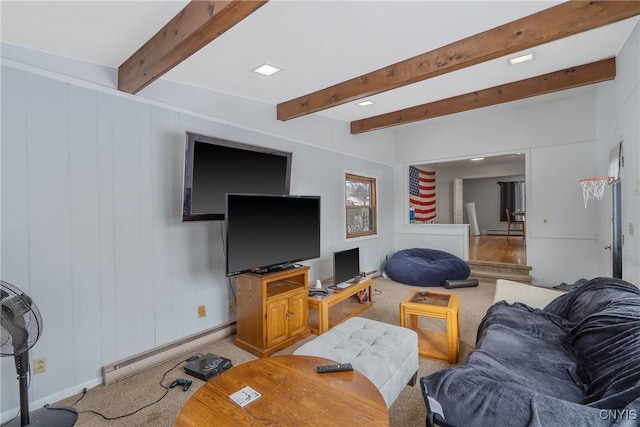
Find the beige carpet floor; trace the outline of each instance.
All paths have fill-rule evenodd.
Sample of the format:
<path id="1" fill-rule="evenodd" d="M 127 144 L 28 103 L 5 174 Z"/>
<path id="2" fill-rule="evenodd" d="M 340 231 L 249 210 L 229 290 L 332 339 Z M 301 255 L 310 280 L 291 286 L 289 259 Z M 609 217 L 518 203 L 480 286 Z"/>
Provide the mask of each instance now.
<path id="1" fill-rule="evenodd" d="M 182 407 L 204 382 L 184 374 L 182 360 L 176 359 L 110 385 L 92 388 L 76 403 L 80 395 L 73 396 L 54 405 L 71 405 L 79 412 L 77 427 L 172 426 Z M 360 316 L 399 325 L 399 303 L 411 289 L 429 290 L 446 293 L 457 293 L 460 299 L 460 313 L 461 337 L 459 363 L 463 361 L 469 352 L 474 348 L 478 324 L 493 300 L 495 285 L 489 282 L 480 282 L 478 287 L 447 290 L 443 288 L 423 288 L 407 286 L 384 278 L 375 278 L 374 283 L 374 305 Z M 406 387 L 389 410 L 391 427 L 425 426 L 425 409 L 419 384 L 413 387 Z M 252 360 L 256 357 L 234 345 L 234 336 L 230 336 L 199 350 L 202 354 L 213 353 L 230 359 L 236 365 Z M 421 358 L 418 375 L 420 377 L 451 366 L 445 362 Z M 178 377 L 190 378 L 194 382 L 186 393 L 179 387 L 173 388 L 162 398 L 166 391 L 160 384 L 167 386 Z M 444 320 L 420 318 L 420 326 L 444 330 Z M 275 354 L 290 354 L 301 345 L 316 337 L 313 335 Z M 100 413 L 114 420 L 107 420 L 92 411 Z M 162 379 L 164 373 L 171 369 L 169 373 Z M 331 426 L 330 419 L 324 425 Z M 123 416 L 135 411 L 133 415 Z M 161 398 L 156 404 L 150 404 Z M 288 425 L 284 419 L 282 425 Z"/>

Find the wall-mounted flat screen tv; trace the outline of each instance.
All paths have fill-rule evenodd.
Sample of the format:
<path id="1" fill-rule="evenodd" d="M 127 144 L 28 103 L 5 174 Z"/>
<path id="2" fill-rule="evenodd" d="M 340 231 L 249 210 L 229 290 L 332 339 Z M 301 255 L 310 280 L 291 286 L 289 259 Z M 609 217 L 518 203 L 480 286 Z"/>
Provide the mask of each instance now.
<path id="1" fill-rule="evenodd" d="M 292 153 L 187 132 L 187 139 L 184 168 L 182 221 L 213 220 L 224 220 L 225 210 L 225 193 L 273 194 L 289 194 Z"/>
<path id="2" fill-rule="evenodd" d="M 226 234 L 226 272 L 227 276 L 248 272 L 264 273 L 276 270 L 290 268 L 296 262 L 320 257 L 320 196 L 267 195 L 227 194 L 225 222 Z"/>

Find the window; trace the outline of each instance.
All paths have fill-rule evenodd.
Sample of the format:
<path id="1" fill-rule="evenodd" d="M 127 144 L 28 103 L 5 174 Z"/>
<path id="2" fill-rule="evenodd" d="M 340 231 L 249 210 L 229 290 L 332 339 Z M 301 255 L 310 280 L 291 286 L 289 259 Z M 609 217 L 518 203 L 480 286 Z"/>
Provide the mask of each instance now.
<path id="1" fill-rule="evenodd" d="M 346 238 L 352 238 L 377 234 L 377 218 L 376 195 L 376 179 L 372 178 L 349 174 L 345 174 L 345 195 L 346 217 Z"/>

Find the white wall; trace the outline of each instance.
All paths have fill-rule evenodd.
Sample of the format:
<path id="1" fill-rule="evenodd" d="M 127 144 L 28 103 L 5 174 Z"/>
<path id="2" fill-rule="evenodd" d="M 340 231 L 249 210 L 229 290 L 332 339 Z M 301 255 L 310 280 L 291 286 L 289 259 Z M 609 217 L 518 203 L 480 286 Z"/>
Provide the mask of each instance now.
<path id="1" fill-rule="evenodd" d="M 394 170 L 393 209 L 395 224 L 395 244 L 394 251 L 413 247 L 436 248 L 449 252 L 463 259 L 468 259 L 468 238 L 469 226 L 465 224 L 409 224 L 408 190 L 408 165 L 395 165 Z"/>
<path id="2" fill-rule="evenodd" d="M 589 86 L 525 100 L 512 102 L 491 107 L 454 114 L 395 128 L 396 146 L 394 158 L 396 164 L 431 163 L 480 156 L 487 156 L 524 151 L 531 147 L 546 146 L 593 140 L 595 128 L 594 117 L 595 90 L 593 86 Z"/>
<path id="3" fill-rule="evenodd" d="M 469 228 L 469 224 L 412 224 L 398 230 L 395 235 L 395 251 L 412 248 L 436 248 L 455 255 L 464 260 L 467 260 L 469 255 L 469 244 L 468 240 Z"/>
<path id="4" fill-rule="evenodd" d="M 533 268 L 531 273 L 536 284 L 556 284 L 598 275 L 596 247 L 598 243 L 595 228 L 596 214 L 592 211 L 584 211 L 580 187 L 577 182 L 578 178 L 592 176 L 595 172 L 595 87 L 587 87 L 536 98 L 534 102 L 519 101 L 479 110 L 466 112 L 396 129 L 396 146 L 395 159 L 397 164 L 433 163 L 445 159 L 465 158 L 499 153 L 521 151 L 526 152 L 527 212 L 527 260 Z M 396 230 L 404 221 L 404 207 L 398 206 L 396 210 Z M 400 197 L 396 193 L 403 191 L 404 184 L 395 180 L 396 200 Z"/>
<path id="5" fill-rule="evenodd" d="M 460 167 L 458 162 L 442 162 L 433 164 L 417 165 L 418 167 L 436 172 L 436 196 L 437 202 L 436 221 L 441 224 L 454 224 L 453 190 L 454 180 L 457 178 L 463 178 L 463 194 L 466 199 L 466 186 L 469 180 L 491 177 L 498 177 L 518 175 L 524 175 L 525 170 L 524 165 L 524 154 L 522 164 L 511 163 L 507 164 L 490 164 L 484 165 L 483 162 L 474 162 L 468 161 L 466 165 Z M 485 195 L 477 195 L 477 201 Z"/>
<path id="6" fill-rule="evenodd" d="M 582 193 L 578 180 L 582 178 L 597 176 L 595 142 L 581 143 L 535 148 L 530 151 L 531 170 L 527 188 L 527 263 L 533 267 L 532 276 L 544 284 L 555 285 L 562 282 L 571 283 L 580 278 L 590 278 L 604 275 L 598 267 L 597 215 L 595 211 L 584 208 Z"/>
<path id="7" fill-rule="evenodd" d="M 44 334 L 32 350 L 31 357 L 48 357 L 48 371 L 32 378 L 30 392 L 33 407 L 59 399 L 101 382 L 101 366 L 234 319 L 235 313 L 227 314 L 227 301 L 234 299 L 224 272 L 220 222 L 181 223 L 182 164 L 186 130 L 293 152 L 291 193 L 321 195 L 321 258 L 303 263 L 311 266 L 311 280 L 331 276 L 331 251 L 360 245 L 362 269 L 369 271 L 379 267 L 381 259 L 393 250 L 393 168 L 378 159 L 390 157 L 392 142 L 385 133 L 365 138 L 348 137 L 348 126 L 322 117 L 306 119 L 310 130 L 308 141 L 295 125 L 264 132 L 250 125 L 273 113 L 263 105 L 221 96 L 216 103 L 241 104 L 248 108 L 235 111 L 237 123 L 167 105 L 70 77 L 73 68 L 61 75 L 4 57 L 2 69 L 2 260 L 2 278 L 30 294 L 44 316 Z M 378 178 L 379 214 L 378 237 L 346 242 L 344 236 L 344 172 L 353 172 Z M 13 358 L 1 358 L 2 420 L 14 415 L 19 403 Z M 205 303 L 208 317 L 197 318 L 197 306 Z M 71 65 L 67 59 L 60 59 L 60 67 Z"/>
<path id="8" fill-rule="evenodd" d="M 597 153 L 598 157 L 597 164 L 600 175 L 606 175 L 610 150 L 622 140 L 625 160 L 625 164 L 621 171 L 622 201 L 622 229 L 624 237 L 623 256 L 623 278 L 640 287 L 640 210 L 640 176 L 639 172 L 640 158 L 640 92 L 640 27 L 636 26 L 616 60 L 617 76 L 615 80 L 600 87 L 597 93 L 597 128 L 598 142 Z M 598 212 L 598 222 L 596 230 L 599 242 L 599 260 L 603 270 L 611 274 L 611 262 L 609 252 L 601 249 L 610 242 L 611 191 L 607 188 L 603 200 L 589 204 Z"/>
<path id="9" fill-rule="evenodd" d="M 640 163 L 640 90 L 640 31 L 637 25 L 617 57 L 617 76 L 614 81 L 536 98 L 534 103 L 520 101 L 454 115 L 396 129 L 395 174 L 396 210 L 394 215 L 397 233 L 404 231 L 406 205 L 401 203 L 406 197 L 406 185 L 398 180 L 400 165 L 434 162 L 518 150 L 527 151 L 527 257 L 534 283 L 552 285 L 562 282 L 570 283 L 580 278 L 612 275 L 610 254 L 602 248 L 610 242 L 610 193 L 606 190 L 604 200 L 591 201 L 585 210 L 578 179 L 606 175 L 610 149 L 620 141 L 624 141 L 625 159 L 622 188 L 623 198 L 622 222 L 625 241 L 623 252 L 623 278 L 640 286 L 640 241 L 638 219 L 640 215 L 640 177 L 638 171 Z"/>
<path id="10" fill-rule="evenodd" d="M 524 176 L 504 176 L 500 177 L 465 179 L 463 182 L 463 203 L 475 202 L 478 225 L 482 234 L 486 234 L 490 230 L 507 230 L 507 225 L 506 221 L 500 222 L 501 215 L 500 208 L 501 188 L 498 181 L 524 181 Z M 469 223 L 466 210 L 464 212 L 464 219 L 465 223 Z"/>

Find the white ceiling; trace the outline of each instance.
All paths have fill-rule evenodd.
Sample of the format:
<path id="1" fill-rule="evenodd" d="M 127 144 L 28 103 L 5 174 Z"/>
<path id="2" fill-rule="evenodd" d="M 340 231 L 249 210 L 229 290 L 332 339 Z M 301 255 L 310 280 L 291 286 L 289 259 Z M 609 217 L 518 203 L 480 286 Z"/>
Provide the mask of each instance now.
<path id="1" fill-rule="evenodd" d="M 515 165 L 520 165 L 523 175 L 525 170 L 525 155 L 522 153 L 512 153 L 512 154 L 489 156 L 480 158 L 483 160 L 473 161 L 470 158 L 432 163 L 418 165 L 416 166 L 428 169 L 433 166 L 437 166 L 440 168 L 446 167 L 452 169 L 464 169 L 473 166 L 481 166 L 498 168 L 502 166 Z"/>
<path id="2" fill-rule="evenodd" d="M 408 58 L 552 6 L 560 2 L 537 1 L 380 1 L 272 0 L 233 28 L 166 74 L 163 78 L 271 104 L 275 105 Z M 121 64 L 185 6 L 188 1 L 2 1 L 0 5 L 2 41 L 115 68 Z M 363 109 L 353 102 L 317 113 L 345 121 L 357 120 L 375 115 L 603 59 L 617 54 L 637 21 L 638 17 L 534 48 L 536 60 L 516 66 L 507 65 L 507 58 L 501 58 L 368 98 L 376 103 Z M 265 62 L 280 67 L 282 71 L 269 78 L 250 71 Z"/>

